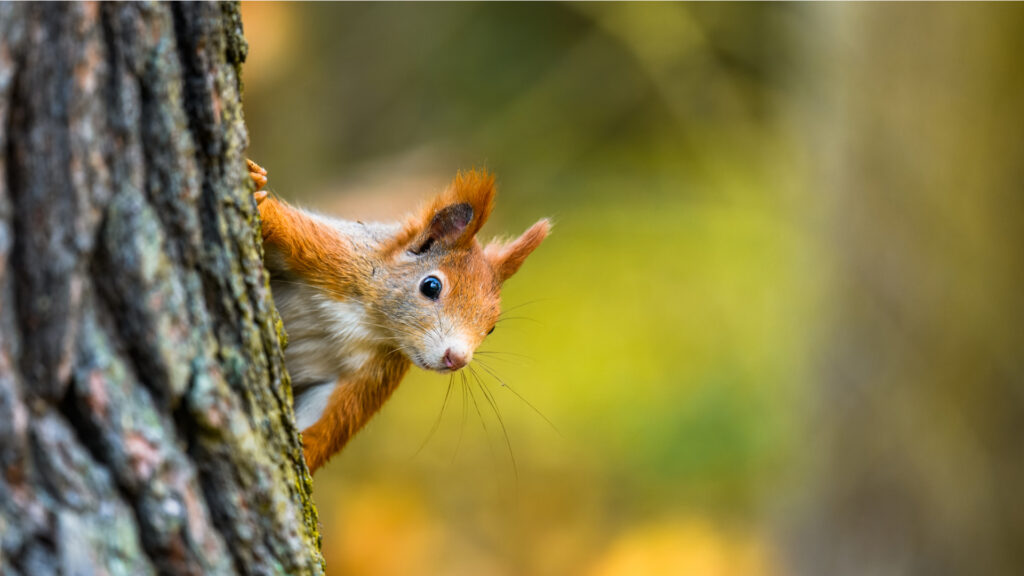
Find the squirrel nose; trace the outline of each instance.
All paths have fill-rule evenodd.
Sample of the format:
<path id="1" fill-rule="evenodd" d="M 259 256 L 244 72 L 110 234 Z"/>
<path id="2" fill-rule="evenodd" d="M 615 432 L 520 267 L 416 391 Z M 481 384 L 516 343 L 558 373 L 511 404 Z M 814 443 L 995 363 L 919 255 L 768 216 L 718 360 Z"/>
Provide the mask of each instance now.
<path id="1" fill-rule="evenodd" d="M 448 348 L 445 353 L 443 359 L 445 366 L 449 369 L 454 371 L 463 367 L 468 363 L 466 355 Z"/>

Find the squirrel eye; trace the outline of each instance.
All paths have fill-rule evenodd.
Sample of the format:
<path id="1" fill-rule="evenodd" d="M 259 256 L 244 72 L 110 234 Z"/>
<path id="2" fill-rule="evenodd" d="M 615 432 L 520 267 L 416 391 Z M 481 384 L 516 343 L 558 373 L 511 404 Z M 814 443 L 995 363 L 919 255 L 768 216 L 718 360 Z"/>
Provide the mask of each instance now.
<path id="1" fill-rule="evenodd" d="M 441 280 L 434 276 L 428 276 L 422 280 L 419 286 L 419 290 L 423 295 L 432 300 L 437 300 L 439 297 L 442 290 L 442 285 Z"/>

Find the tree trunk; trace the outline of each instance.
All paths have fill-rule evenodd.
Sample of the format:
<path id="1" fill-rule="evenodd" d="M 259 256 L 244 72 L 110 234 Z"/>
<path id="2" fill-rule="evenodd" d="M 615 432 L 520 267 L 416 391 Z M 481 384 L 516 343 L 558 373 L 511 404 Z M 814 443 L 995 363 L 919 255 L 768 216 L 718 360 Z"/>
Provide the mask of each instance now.
<path id="1" fill-rule="evenodd" d="M 805 103 L 815 114 L 807 132 L 815 144 L 822 243 L 834 258 L 828 265 L 835 275 L 834 294 L 821 348 L 817 397 L 807 437 L 816 454 L 814 484 L 801 497 L 809 502 L 799 533 L 796 574 L 864 575 L 1024 574 L 1024 498 L 1019 491 L 1024 484 L 1024 358 L 1020 351 L 1024 309 L 1024 242 L 1022 180 L 1024 76 L 1020 75 L 1024 14 L 1019 5 L 944 5 L 940 6 L 859 4 L 810 7 L 822 36 L 814 56 L 821 65 L 810 80 L 819 99 Z"/>
<path id="2" fill-rule="evenodd" d="M 30 4 L 0 3 L 0 432 L 0 574 L 306 574 L 323 572 L 310 478 L 304 465 L 280 343 L 281 328 L 262 264 L 256 213 L 244 161 L 247 139 L 240 102 L 240 67 L 247 49 L 236 4 Z"/>

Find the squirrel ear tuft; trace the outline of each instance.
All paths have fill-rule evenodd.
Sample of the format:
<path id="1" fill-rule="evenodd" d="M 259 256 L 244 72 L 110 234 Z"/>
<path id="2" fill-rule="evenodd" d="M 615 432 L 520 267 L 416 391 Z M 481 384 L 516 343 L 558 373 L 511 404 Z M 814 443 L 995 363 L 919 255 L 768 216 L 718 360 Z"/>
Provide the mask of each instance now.
<path id="1" fill-rule="evenodd" d="M 532 226 L 518 238 L 510 242 L 502 244 L 489 244 L 485 249 L 485 255 L 495 272 L 499 283 L 503 283 L 519 269 L 525 260 L 540 244 L 550 232 L 551 225 L 548 219 L 542 219 Z"/>
<path id="2" fill-rule="evenodd" d="M 445 192 L 438 200 L 443 205 L 466 203 L 472 208 L 473 219 L 469 224 L 463 236 L 459 239 L 461 244 L 469 244 L 486 222 L 493 208 L 495 193 L 495 177 L 484 170 L 473 169 L 468 171 L 459 171 Z"/>

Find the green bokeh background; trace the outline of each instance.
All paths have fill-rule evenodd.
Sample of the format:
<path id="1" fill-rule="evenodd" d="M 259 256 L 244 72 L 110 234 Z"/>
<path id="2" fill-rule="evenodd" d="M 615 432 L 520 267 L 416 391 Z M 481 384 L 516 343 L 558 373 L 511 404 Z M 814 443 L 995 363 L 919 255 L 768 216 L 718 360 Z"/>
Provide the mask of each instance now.
<path id="1" fill-rule="evenodd" d="M 506 287 L 502 298 L 509 317 L 485 343 L 476 365 L 483 382 L 456 380 L 442 415 L 449 378 L 415 371 L 365 431 L 315 479 L 329 574 L 954 574 L 976 562 L 949 542 L 978 551 L 987 574 L 1013 573 L 1019 561 L 1008 545 L 1024 526 L 1024 508 L 1009 488 L 1023 476 L 1020 460 L 1021 364 L 1009 342 L 1019 334 L 1021 174 L 1021 11 L 1017 6 L 819 6 L 776 4 L 266 4 L 242 5 L 251 51 L 243 75 L 252 157 L 270 170 L 270 189 L 290 200 L 344 217 L 395 218 L 435 192 L 460 168 L 483 166 L 497 173 L 500 200 L 483 236 L 516 235 L 541 216 L 553 217 L 555 231 Z M 493 392 L 500 419 L 478 385 Z"/>

